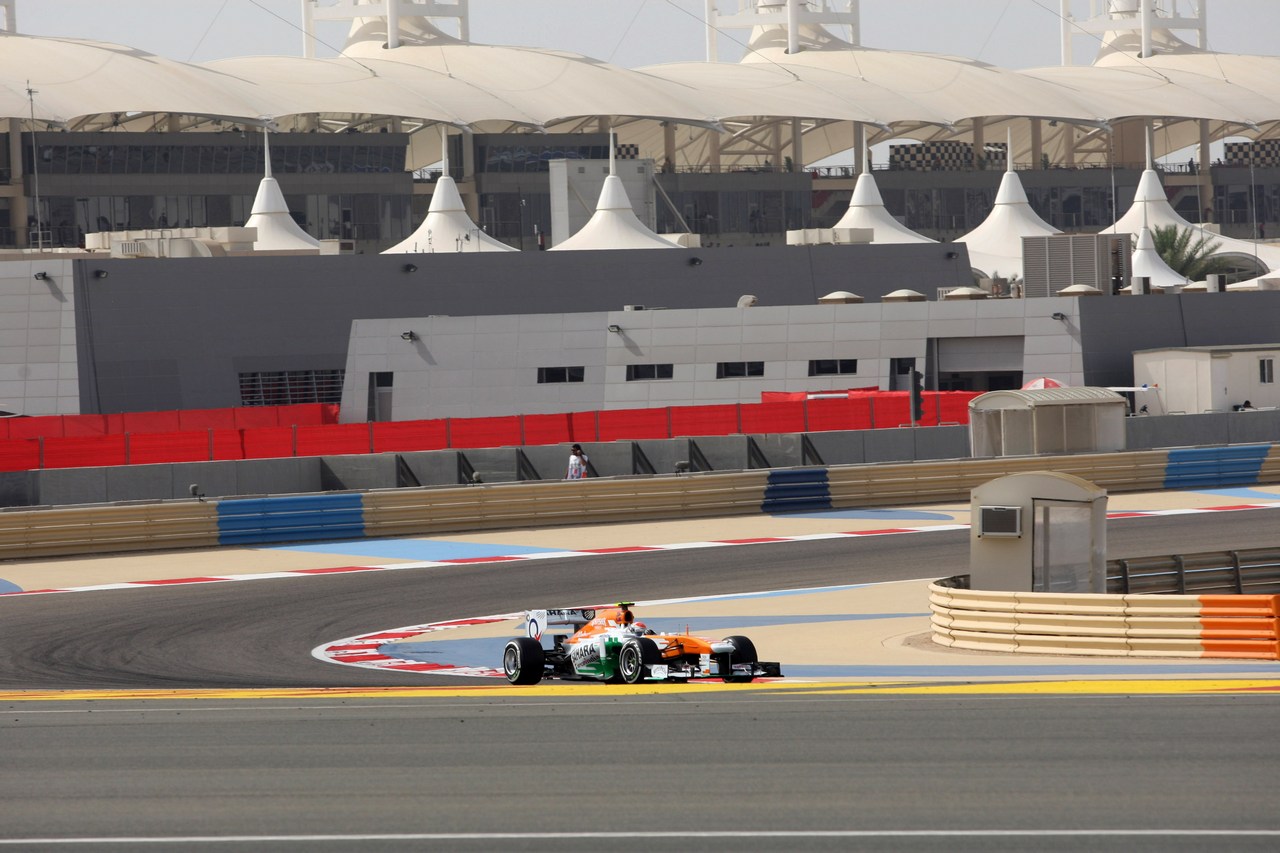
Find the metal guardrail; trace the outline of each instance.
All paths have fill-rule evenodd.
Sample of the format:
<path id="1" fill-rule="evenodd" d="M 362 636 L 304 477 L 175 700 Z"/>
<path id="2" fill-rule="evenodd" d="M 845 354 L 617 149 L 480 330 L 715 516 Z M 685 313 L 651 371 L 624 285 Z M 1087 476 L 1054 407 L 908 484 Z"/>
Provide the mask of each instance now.
<path id="1" fill-rule="evenodd" d="M 1110 560 L 1107 564 L 1107 590 L 1113 593 L 1161 594 L 1280 594 L 1280 547 Z"/>

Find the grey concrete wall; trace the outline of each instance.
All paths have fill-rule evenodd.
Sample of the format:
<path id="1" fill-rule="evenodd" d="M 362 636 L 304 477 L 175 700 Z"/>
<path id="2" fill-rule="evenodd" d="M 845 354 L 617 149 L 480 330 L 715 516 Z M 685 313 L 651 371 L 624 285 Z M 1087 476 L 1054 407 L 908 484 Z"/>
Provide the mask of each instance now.
<path id="1" fill-rule="evenodd" d="M 187 498 L 192 483 L 208 498 L 236 496 L 392 488 L 402 486 L 399 470 L 401 462 L 422 486 L 459 485 L 459 460 L 466 459 L 487 484 L 518 479 L 518 455 L 521 451 L 541 479 L 561 479 L 565 472 L 568 444 L 522 448 L 502 448 L 466 451 L 444 450 L 395 454 L 66 469 L 0 474 L 0 507 L 55 505 Z M 637 473 L 634 462 L 637 449 L 648 459 L 657 474 L 672 474 L 678 461 L 693 461 L 697 448 L 714 471 L 745 470 L 754 465 L 749 450 L 752 440 L 771 468 L 818 464 L 801 456 L 803 434 L 776 434 L 750 437 L 736 436 L 583 443 L 597 476 L 631 476 Z M 911 429 L 840 431 L 807 434 L 808 440 L 825 465 L 968 458 L 967 426 Z M 1204 445 L 1280 442 L 1280 410 L 1157 417 L 1134 417 L 1126 420 L 1128 448 L 1133 450 Z"/>
<path id="2" fill-rule="evenodd" d="M 344 368 L 352 320 L 446 314 L 455 316 L 620 310 L 626 304 L 683 308 L 732 307 L 743 293 L 757 295 L 760 305 L 804 305 L 835 289 L 850 289 L 871 300 L 902 286 L 926 291 L 968 283 L 968 264 L 963 246 L 928 244 L 715 249 L 695 250 L 702 264 L 689 265 L 693 251 L 547 252 L 413 255 L 414 272 L 405 272 L 403 255 L 75 261 L 76 319 L 82 412 L 118 412 L 239 406 L 239 372 Z"/>
<path id="3" fill-rule="evenodd" d="M 397 486 L 397 457 L 393 454 L 372 454 L 320 458 L 319 472 L 322 491 L 358 490 L 388 488 Z"/>
<path id="4" fill-rule="evenodd" d="M 460 485 L 459 472 L 459 452 L 454 450 L 405 452 L 400 456 L 422 486 L 447 485 Z"/>
<path id="5" fill-rule="evenodd" d="M 1127 386 L 1133 384 L 1132 353 L 1137 350 L 1167 347 L 1275 343 L 1280 337 L 1280 292 L 1240 292 L 1236 293 L 1090 297 L 1079 299 L 1081 341 L 1085 383 L 1092 386 Z"/>
<path id="6" fill-rule="evenodd" d="M 1246 443 L 1280 443 L 1280 411 L 1254 411 L 1246 412 L 1212 413 L 1155 417 L 1131 417 L 1126 420 L 1127 447 L 1131 450 Z"/>

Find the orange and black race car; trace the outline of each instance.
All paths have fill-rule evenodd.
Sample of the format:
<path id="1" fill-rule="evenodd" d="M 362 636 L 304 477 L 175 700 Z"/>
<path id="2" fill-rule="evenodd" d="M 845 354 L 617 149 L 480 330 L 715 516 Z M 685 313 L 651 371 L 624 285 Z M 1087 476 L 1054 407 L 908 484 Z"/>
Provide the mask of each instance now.
<path id="1" fill-rule="evenodd" d="M 753 643 L 744 636 L 731 636 L 718 641 L 682 634 L 655 633 L 634 618 L 631 601 L 608 607 L 525 611 L 526 636 L 511 640 L 504 649 L 503 670 L 512 684 L 535 684 L 544 678 L 592 680 L 633 684 L 649 681 L 682 681 L 692 679 L 721 679 L 727 682 L 749 682 L 758 677 L 781 677 L 780 663 L 759 661 Z M 550 626 L 571 626 L 573 634 L 553 635 L 549 646 L 544 644 L 543 635 Z"/>

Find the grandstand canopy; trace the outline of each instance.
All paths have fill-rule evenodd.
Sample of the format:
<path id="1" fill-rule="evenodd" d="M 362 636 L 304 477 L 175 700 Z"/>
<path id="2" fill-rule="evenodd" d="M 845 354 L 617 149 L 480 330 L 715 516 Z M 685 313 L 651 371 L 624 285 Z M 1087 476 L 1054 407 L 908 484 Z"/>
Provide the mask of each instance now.
<path id="1" fill-rule="evenodd" d="M 1031 120 L 1043 120 L 1041 148 L 1055 162 L 1068 155 L 1066 129 L 1075 128 L 1070 144 L 1081 146 L 1076 161 L 1107 156 L 1093 141 L 1113 124 L 1139 119 L 1157 122 L 1156 155 L 1199 141 L 1203 119 L 1211 137 L 1271 135 L 1280 127 L 1280 57 L 1221 54 L 1199 49 L 1159 30 L 1155 55 L 1142 59 L 1133 32 L 1112 33 L 1094 66 L 1010 70 L 962 57 L 868 48 L 843 41 L 815 24 L 807 24 L 791 54 L 784 26 L 758 26 L 741 63 L 680 62 L 632 70 L 566 51 L 468 43 L 437 28 L 426 17 L 401 17 L 396 47 L 390 49 L 383 17 L 356 18 L 344 51 L 337 58 L 243 57 L 200 65 L 165 59 L 130 47 L 83 40 L 0 33 L 0 116 L 77 130 L 123 127 L 135 130 L 209 129 L 211 121 L 246 123 L 273 122 L 285 128 L 332 131 L 396 126 L 410 131 L 441 122 L 480 131 L 618 129 L 621 141 L 640 145 L 642 155 L 666 160 L 674 148 L 684 164 L 777 156 L 780 124 L 783 148 L 803 164 L 852 147 L 859 124 L 872 142 L 890 138 L 947 139 L 985 133 L 998 140 L 1012 126 L 1016 149 L 1031 151 Z M 423 150 L 410 165 L 422 165 Z"/>

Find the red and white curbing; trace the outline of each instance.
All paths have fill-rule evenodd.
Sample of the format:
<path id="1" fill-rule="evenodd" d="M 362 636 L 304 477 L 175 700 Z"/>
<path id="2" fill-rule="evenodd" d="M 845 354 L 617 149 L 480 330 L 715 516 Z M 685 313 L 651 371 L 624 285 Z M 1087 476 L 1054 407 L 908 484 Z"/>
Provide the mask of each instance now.
<path id="1" fill-rule="evenodd" d="M 334 567 L 222 576 L 208 576 L 123 582 L 88 586 L 28 590 L 0 593 L 0 598 L 18 596 L 219 583 L 399 570 L 604 555 L 807 541 L 961 530 L 969 529 L 969 524 L 943 524 L 917 527 L 904 527 L 845 532 L 805 534 L 793 536 L 749 538 L 566 551 L 551 551 L 517 555 L 507 555 L 392 564 L 387 565 Z M 1120 512 L 1108 513 L 1108 519 L 1118 519 L 1279 508 L 1280 503 L 1245 504 L 1205 508 Z"/>
<path id="2" fill-rule="evenodd" d="M 484 667 L 471 667 L 411 660 L 384 654 L 381 650 L 387 643 L 415 636 L 445 631 L 462 627 L 490 624 L 521 618 L 523 613 L 513 613 L 412 626 L 351 637 L 321 645 L 312 650 L 312 656 L 325 662 L 381 670 L 461 676 L 498 677 L 505 675 L 501 670 Z"/>

